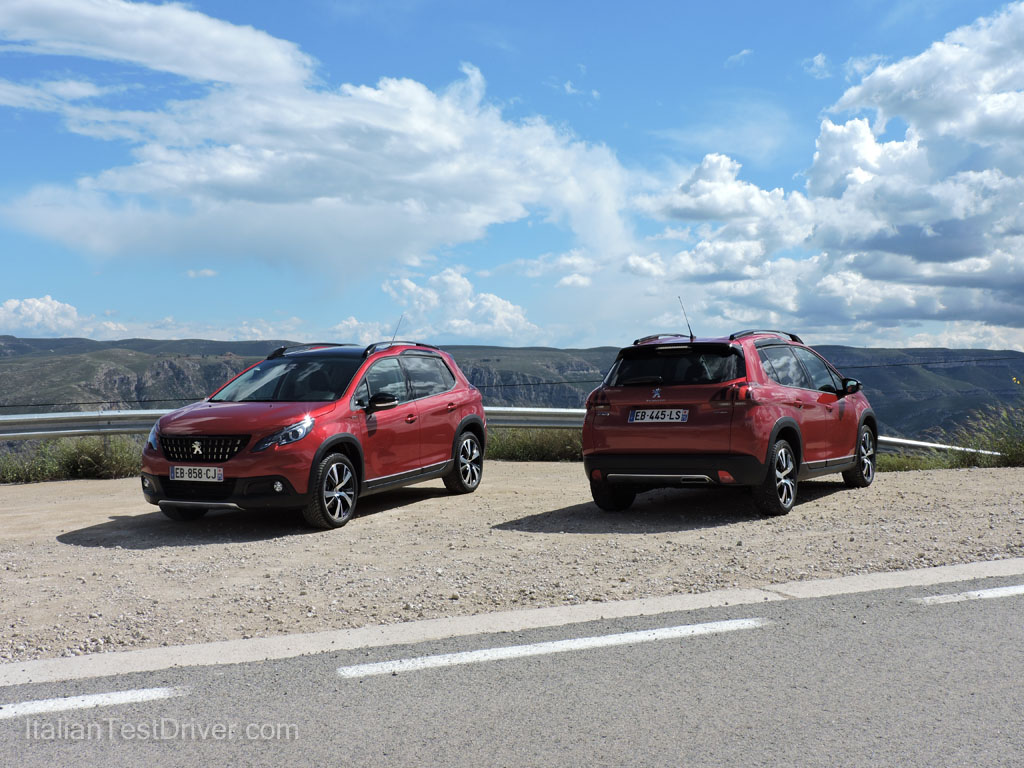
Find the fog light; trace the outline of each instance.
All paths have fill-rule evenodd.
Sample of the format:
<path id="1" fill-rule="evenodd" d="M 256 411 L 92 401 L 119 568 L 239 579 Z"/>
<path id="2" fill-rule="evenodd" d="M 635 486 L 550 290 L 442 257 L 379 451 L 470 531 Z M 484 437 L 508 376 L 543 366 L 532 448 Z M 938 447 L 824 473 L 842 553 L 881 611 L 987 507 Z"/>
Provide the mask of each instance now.
<path id="1" fill-rule="evenodd" d="M 726 484 L 735 483 L 736 481 L 732 475 L 728 472 L 723 470 L 719 470 L 717 474 L 720 483 Z"/>
<path id="2" fill-rule="evenodd" d="M 596 481 L 600 481 L 602 478 L 601 471 L 596 469 L 591 472 L 591 478 Z"/>
<path id="3" fill-rule="evenodd" d="M 143 477 L 141 482 L 143 489 L 147 491 L 152 489 L 152 484 L 148 477 Z"/>
<path id="4" fill-rule="evenodd" d="M 274 491 L 279 493 L 283 491 L 284 486 L 283 485 L 280 481 L 276 481 L 273 483 L 273 487 Z"/>

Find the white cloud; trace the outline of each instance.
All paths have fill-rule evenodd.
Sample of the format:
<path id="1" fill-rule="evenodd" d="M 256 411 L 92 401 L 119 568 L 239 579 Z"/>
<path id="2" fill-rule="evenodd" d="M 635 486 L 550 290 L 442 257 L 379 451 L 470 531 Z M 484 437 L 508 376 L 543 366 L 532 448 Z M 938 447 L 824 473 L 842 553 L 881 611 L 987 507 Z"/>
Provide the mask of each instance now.
<path id="1" fill-rule="evenodd" d="M 820 52 L 812 57 L 804 60 L 802 64 L 804 71 L 816 79 L 826 79 L 831 77 L 831 70 L 827 56 Z"/>
<path id="2" fill-rule="evenodd" d="M 198 80 L 251 85 L 265 88 L 308 81 L 314 63 L 292 43 L 276 39 L 264 32 L 214 19 L 178 3 L 155 4 L 126 2 L 122 0 L 6 0 L 0 6 L 0 32 L 3 38 L 18 45 L 21 50 L 40 54 L 72 56 L 129 63 Z"/>
<path id="3" fill-rule="evenodd" d="M 724 65 L 727 68 L 741 66 L 749 56 L 753 53 L 752 49 L 744 49 L 732 55 L 725 60 Z"/>
<path id="4" fill-rule="evenodd" d="M 41 333 L 49 335 L 55 333 L 71 333 L 79 327 L 81 320 L 75 307 L 53 299 L 49 294 L 40 298 L 8 299 L 0 303 L 0 331 L 13 335 L 29 333 Z"/>
<path id="5" fill-rule="evenodd" d="M 588 287 L 591 283 L 591 278 L 587 276 L 577 273 L 573 273 L 563 277 L 558 281 L 557 286 L 574 287 Z"/>
<path id="6" fill-rule="evenodd" d="M 447 268 L 419 283 L 408 277 L 387 281 L 382 288 L 406 310 L 406 318 L 415 333 L 428 337 L 448 334 L 470 340 L 488 340 L 492 343 L 527 343 L 540 340 L 543 336 L 541 330 L 527 319 L 523 308 L 494 294 L 477 291 L 465 275 L 454 268 Z"/>
<path id="7" fill-rule="evenodd" d="M 886 57 L 880 54 L 870 54 L 865 56 L 855 57 L 851 57 L 844 65 L 844 72 L 847 82 L 861 79 L 873 70 L 886 61 Z"/>
<path id="8" fill-rule="evenodd" d="M 701 286 L 695 314 L 727 324 L 777 322 L 783 327 L 812 327 L 819 337 L 862 344 L 928 338 L 978 346 L 986 324 L 997 343 L 1021 347 L 1024 286 L 1024 84 L 1024 4 L 1015 4 L 1000 14 L 955 31 L 920 55 L 889 64 L 876 60 L 860 62 L 847 71 L 865 71 L 863 82 L 848 89 L 832 110 L 856 113 L 844 122 L 823 119 L 812 163 L 805 173 L 806 193 L 764 189 L 742 179 L 740 164 L 725 154 L 708 154 L 674 190 L 637 197 L 636 207 L 652 216 L 683 225 L 692 236 L 685 249 L 672 255 L 635 253 L 622 260 L 625 271 L 642 277 L 659 277 L 658 296 L 667 297 L 680 283 Z M 883 141 L 879 133 L 893 117 L 906 125 L 903 137 Z M 873 124 L 861 112 L 875 113 Z"/>
<path id="9" fill-rule="evenodd" d="M 206 268 L 205 269 L 195 270 L 187 270 L 186 274 L 190 279 L 201 278 L 211 278 L 217 276 L 217 271 Z"/>
<path id="10" fill-rule="evenodd" d="M 538 118 L 511 121 L 485 99 L 484 77 L 473 65 L 463 65 L 462 77 L 438 92 L 409 79 L 384 78 L 375 85 L 322 86 L 314 80 L 312 60 L 293 45 L 260 31 L 213 19 L 182 5 L 128 3 L 117 0 L 15 2 L 0 5 L 0 39 L 17 44 L 22 51 L 127 62 L 184 77 L 206 91 L 198 96 L 135 111 L 102 107 L 96 86 L 0 81 L 0 104 L 59 113 L 71 131 L 99 139 L 127 142 L 133 149 L 133 162 L 81 178 L 74 186 L 40 186 L 6 204 L 1 213 L 11 225 L 108 257 L 147 253 L 156 258 L 186 252 L 310 265 L 351 274 L 385 254 L 396 263 L 423 263 L 435 249 L 478 239 L 493 225 L 520 220 L 535 212 L 571 229 L 581 245 L 602 253 L 628 252 L 632 237 L 624 209 L 631 177 L 606 147 L 586 143 Z M 118 87 L 133 88 L 138 82 L 127 69 Z"/>

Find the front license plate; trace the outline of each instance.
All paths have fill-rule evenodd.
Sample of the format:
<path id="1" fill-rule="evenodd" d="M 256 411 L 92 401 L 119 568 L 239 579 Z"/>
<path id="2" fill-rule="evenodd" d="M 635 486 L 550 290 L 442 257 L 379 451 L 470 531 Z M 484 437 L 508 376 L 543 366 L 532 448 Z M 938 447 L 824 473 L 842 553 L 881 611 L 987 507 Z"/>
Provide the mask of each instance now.
<path id="1" fill-rule="evenodd" d="M 630 413 L 628 421 L 632 423 L 688 422 L 688 409 L 633 409 Z"/>
<path id="2" fill-rule="evenodd" d="M 170 480 L 180 480 L 206 482 L 224 482 L 223 467 L 201 466 L 172 466 L 170 470 Z"/>

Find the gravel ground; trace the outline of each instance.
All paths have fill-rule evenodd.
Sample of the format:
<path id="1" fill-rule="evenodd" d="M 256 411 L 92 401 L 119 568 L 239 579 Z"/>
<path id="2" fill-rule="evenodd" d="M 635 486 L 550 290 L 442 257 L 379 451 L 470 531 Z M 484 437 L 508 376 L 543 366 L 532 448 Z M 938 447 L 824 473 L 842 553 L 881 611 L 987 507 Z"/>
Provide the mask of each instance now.
<path id="1" fill-rule="evenodd" d="M 218 511 L 195 523 L 174 523 L 143 501 L 137 479 L 0 486 L 0 662 L 351 627 L 513 609 L 655 596 L 1024 556 L 1024 469 L 970 469 L 880 474 L 872 488 L 848 491 L 839 479 L 802 483 L 797 505 L 788 517 L 764 519 L 753 513 L 750 496 L 742 490 L 674 490 L 643 494 L 628 513 L 604 513 L 591 504 L 581 464 L 488 462 L 481 490 L 468 496 L 450 496 L 438 481 L 363 499 L 359 515 L 343 529 L 325 532 L 306 529 L 297 515 Z"/>

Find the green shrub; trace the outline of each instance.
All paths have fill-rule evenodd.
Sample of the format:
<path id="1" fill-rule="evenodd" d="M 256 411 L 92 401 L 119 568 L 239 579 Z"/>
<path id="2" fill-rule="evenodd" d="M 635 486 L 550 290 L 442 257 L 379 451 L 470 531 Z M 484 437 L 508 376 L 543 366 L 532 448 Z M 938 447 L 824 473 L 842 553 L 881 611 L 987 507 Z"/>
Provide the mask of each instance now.
<path id="1" fill-rule="evenodd" d="M 952 444 L 988 451 L 998 452 L 999 456 L 962 452 L 956 452 L 952 458 L 955 466 L 978 466 L 1015 467 L 1024 466 L 1024 409 L 1018 408 L 1013 409 L 1005 408 L 992 408 L 970 414 L 965 424 L 951 435 L 950 440 Z"/>
<path id="2" fill-rule="evenodd" d="M 487 458 L 497 460 L 520 461 L 582 461 L 582 435 L 580 429 L 536 429 L 514 428 L 493 428 L 488 431 Z"/>
<path id="3" fill-rule="evenodd" d="M 54 440 L 27 446 L 22 450 L 15 452 L 0 453 L 0 483 L 19 483 L 76 479 L 109 479 L 137 475 L 140 471 L 141 439 L 122 435 L 105 437 L 95 436 Z"/>

